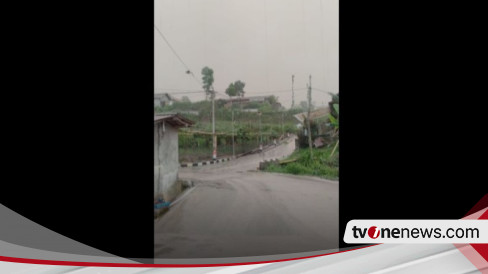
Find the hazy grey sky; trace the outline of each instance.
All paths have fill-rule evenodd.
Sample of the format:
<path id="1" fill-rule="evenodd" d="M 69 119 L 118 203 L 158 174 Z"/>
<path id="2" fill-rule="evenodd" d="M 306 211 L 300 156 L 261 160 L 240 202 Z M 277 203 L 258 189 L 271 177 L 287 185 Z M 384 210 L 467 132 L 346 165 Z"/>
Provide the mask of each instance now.
<path id="1" fill-rule="evenodd" d="M 284 106 L 289 107 L 291 103 L 291 92 L 271 92 L 291 89 L 291 75 L 295 74 L 295 104 L 306 99 L 306 85 L 308 81 L 308 75 L 312 75 L 312 87 L 325 91 L 338 92 L 338 0 L 155 0 L 155 24 L 198 80 L 184 72 L 187 71 L 154 27 L 155 53 L 155 93 L 163 92 L 174 93 L 178 99 L 186 95 L 193 101 L 204 99 L 204 93 L 175 94 L 179 92 L 201 90 L 201 69 L 207 65 L 214 70 L 214 88 L 223 94 L 229 83 L 239 80 L 246 82 L 246 95 L 276 95 Z M 313 90 L 312 100 L 318 105 L 329 102 L 330 96 L 326 93 Z M 218 94 L 217 98 L 225 97 Z"/>

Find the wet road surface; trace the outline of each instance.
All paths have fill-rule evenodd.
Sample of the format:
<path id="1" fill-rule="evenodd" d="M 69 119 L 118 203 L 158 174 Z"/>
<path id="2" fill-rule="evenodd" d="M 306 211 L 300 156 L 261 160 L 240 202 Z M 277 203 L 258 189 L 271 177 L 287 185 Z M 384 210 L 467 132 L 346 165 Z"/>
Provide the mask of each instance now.
<path id="1" fill-rule="evenodd" d="M 155 258 L 206 258 L 252 256 L 293 253 L 338 248 L 338 182 L 313 177 L 288 175 L 262 172 L 256 171 L 260 160 L 285 157 L 293 152 L 295 144 L 292 140 L 262 153 L 247 156 L 225 163 L 200 167 L 180 168 L 180 179 L 194 181 L 195 187 L 169 210 L 162 218 L 155 220 Z"/>

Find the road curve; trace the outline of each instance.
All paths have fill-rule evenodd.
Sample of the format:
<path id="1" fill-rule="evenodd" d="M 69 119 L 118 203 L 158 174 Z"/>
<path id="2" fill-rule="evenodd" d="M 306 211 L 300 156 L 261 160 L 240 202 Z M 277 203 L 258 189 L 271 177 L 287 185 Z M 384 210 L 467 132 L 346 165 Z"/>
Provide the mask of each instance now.
<path id="1" fill-rule="evenodd" d="M 290 141 L 260 154 L 246 156 L 226 163 L 209 166 L 180 169 L 180 178 L 193 180 L 197 186 L 161 218 L 155 221 L 155 258 L 207 258 L 253 256 L 293 253 L 338 248 L 338 182 L 310 177 L 258 172 L 257 167 L 261 159 L 282 158 L 290 154 L 294 149 L 294 141 Z"/>

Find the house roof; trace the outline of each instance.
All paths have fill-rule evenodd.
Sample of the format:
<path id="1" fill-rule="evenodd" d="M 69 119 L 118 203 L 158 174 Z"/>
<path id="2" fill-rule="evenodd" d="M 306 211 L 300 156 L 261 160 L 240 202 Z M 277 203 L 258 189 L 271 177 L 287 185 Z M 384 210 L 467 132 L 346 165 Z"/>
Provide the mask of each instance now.
<path id="1" fill-rule="evenodd" d="M 256 96 L 242 97 L 237 96 L 230 98 L 226 98 L 220 99 L 226 102 L 237 102 L 241 101 L 245 102 L 250 101 L 257 101 L 262 100 L 264 101 L 268 96 Z"/>
<path id="2" fill-rule="evenodd" d="M 320 118 L 328 116 L 328 115 L 330 112 L 329 107 L 325 107 L 310 112 L 311 120 L 315 120 Z M 303 112 L 295 115 L 294 116 L 300 123 L 304 123 L 304 122 L 307 117 L 308 113 L 307 112 Z"/>
<path id="3" fill-rule="evenodd" d="M 167 113 L 163 114 L 156 114 L 154 117 L 154 124 L 159 123 L 164 121 L 177 128 L 182 127 L 187 127 L 192 126 L 195 122 L 191 120 L 184 117 L 177 113 Z"/>
<path id="4" fill-rule="evenodd" d="M 154 93 L 154 98 L 157 99 L 164 99 L 162 98 L 166 97 L 166 99 L 171 101 L 172 100 L 174 99 L 167 93 L 156 93 L 155 95 Z"/>
<path id="5" fill-rule="evenodd" d="M 268 97 L 270 96 L 250 96 L 246 98 L 249 98 L 247 99 L 254 100 L 264 100 Z"/>

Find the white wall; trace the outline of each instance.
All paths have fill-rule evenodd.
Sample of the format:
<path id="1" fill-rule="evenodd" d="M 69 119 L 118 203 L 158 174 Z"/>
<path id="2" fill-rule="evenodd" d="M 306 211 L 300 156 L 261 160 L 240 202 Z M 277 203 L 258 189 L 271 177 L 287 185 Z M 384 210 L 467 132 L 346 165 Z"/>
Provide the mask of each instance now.
<path id="1" fill-rule="evenodd" d="M 179 164 L 178 149 L 178 131 L 166 122 L 163 128 L 163 122 L 154 125 L 154 192 L 156 197 L 162 195 L 165 200 L 170 201 L 177 195 L 179 186 L 177 184 Z"/>

